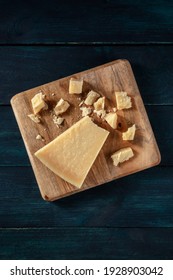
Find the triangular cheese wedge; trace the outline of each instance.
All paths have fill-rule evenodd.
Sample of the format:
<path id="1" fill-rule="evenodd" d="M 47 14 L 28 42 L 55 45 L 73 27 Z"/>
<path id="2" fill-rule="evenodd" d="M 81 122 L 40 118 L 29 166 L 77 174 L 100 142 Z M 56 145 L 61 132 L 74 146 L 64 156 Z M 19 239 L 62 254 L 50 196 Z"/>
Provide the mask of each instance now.
<path id="1" fill-rule="evenodd" d="M 64 132 L 51 142 L 36 152 L 35 155 L 37 158 L 51 170 L 66 181 L 79 188 L 81 187 L 88 173 L 94 162 L 106 139 L 109 133 L 108 131 L 94 124 L 90 118 L 87 116 L 80 120 L 75 124 Z"/>

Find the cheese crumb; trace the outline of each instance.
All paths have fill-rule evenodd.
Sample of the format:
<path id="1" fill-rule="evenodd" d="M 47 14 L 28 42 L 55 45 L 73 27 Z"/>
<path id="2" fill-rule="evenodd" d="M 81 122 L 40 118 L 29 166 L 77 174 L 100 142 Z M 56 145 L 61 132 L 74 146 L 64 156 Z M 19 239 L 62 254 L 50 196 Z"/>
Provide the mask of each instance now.
<path id="1" fill-rule="evenodd" d="M 117 114 L 114 112 L 115 113 L 111 112 L 107 114 L 106 113 L 105 119 L 108 124 L 114 129 L 118 128 L 117 127 Z"/>
<path id="2" fill-rule="evenodd" d="M 116 100 L 117 104 L 117 108 L 118 110 L 127 109 L 132 107 L 131 97 L 126 94 L 128 93 L 124 92 L 115 92 Z"/>
<path id="3" fill-rule="evenodd" d="M 85 107 L 81 107 L 80 109 L 82 112 L 82 117 L 84 117 L 91 114 L 92 113 L 92 109 L 90 108 Z"/>
<path id="4" fill-rule="evenodd" d="M 105 97 L 101 97 L 94 103 L 94 107 L 96 111 L 99 111 L 104 109 L 105 103 Z"/>
<path id="5" fill-rule="evenodd" d="M 55 96 L 55 93 L 50 94 L 53 96 Z"/>
<path id="6" fill-rule="evenodd" d="M 87 94 L 87 97 L 84 102 L 86 105 L 93 105 L 93 104 L 100 96 L 98 93 L 92 90 Z"/>
<path id="7" fill-rule="evenodd" d="M 76 79 L 72 78 L 70 79 L 69 88 L 69 94 L 80 94 L 82 93 L 83 81 L 82 79 Z"/>
<path id="8" fill-rule="evenodd" d="M 123 148 L 114 153 L 111 157 L 113 161 L 113 164 L 116 166 L 118 166 L 118 164 L 128 160 L 134 156 L 133 150 L 129 147 L 125 148 Z"/>
<path id="9" fill-rule="evenodd" d="M 55 114 L 58 115 L 59 115 L 67 111 L 67 110 L 70 106 L 70 104 L 66 101 L 61 98 L 54 109 Z"/>
<path id="10" fill-rule="evenodd" d="M 64 118 L 60 117 L 58 117 L 55 115 L 53 115 L 53 121 L 58 127 L 64 122 Z"/>
<path id="11" fill-rule="evenodd" d="M 29 114 L 28 116 L 32 121 L 36 123 L 40 123 L 40 118 L 37 116 L 33 114 Z"/>
<path id="12" fill-rule="evenodd" d="M 39 133 L 36 137 L 36 140 L 40 140 L 45 141 L 45 140 Z"/>
<path id="13" fill-rule="evenodd" d="M 106 115 L 106 111 L 102 109 L 103 110 L 96 111 L 98 110 L 94 110 L 94 114 L 95 112 L 99 118 L 100 116 L 103 120 L 104 119 Z"/>
<path id="14" fill-rule="evenodd" d="M 113 112 L 116 112 L 117 110 L 115 106 L 113 109 L 112 107 Z"/>
<path id="15" fill-rule="evenodd" d="M 79 107 L 83 105 L 84 101 L 82 101 L 79 103 Z"/>
<path id="16" fill-rule="evenodd" d="M 127 131 L 123 133 L 122 132 L 122 136 L 123 140 L 133 140 L 135 135 L 136 128 L 135 123 L 133 126 L 129 127 Z"/>
<path id="17" fill-rule="evenodd" d="M 39 112 L 40 112 L 41 109 L 48 109 L 48 106 L 44 100 L 44 94 L 43 96 L 42 92 L 37 93 L 31 100 L 32 106 L 32 107 L 35 115 L 36 114 Z"/>

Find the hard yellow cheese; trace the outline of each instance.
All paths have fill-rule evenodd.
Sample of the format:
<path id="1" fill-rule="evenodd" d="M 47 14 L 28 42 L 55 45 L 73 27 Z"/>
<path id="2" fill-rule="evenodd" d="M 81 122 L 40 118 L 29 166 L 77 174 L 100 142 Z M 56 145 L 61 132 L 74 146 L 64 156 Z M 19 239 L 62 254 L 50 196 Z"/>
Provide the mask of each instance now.
<path id="1" fill-rule="evenodd" d="M 47 109 L 48 106 L 47 105 L 45 101 L 44 102 L 44 98 L 42 92 L 40 92 L 36 94 L 31 100 L 32 105 L 34 113 L 35 114 L 39 113 L 41 109 Z"/>
<path id="2" fill-rule="evenodd" d="M 133 150 L 129 147 L 125 148 L 123 148 L 114 153 L 111 157 L 113 161 L 113 164 L 116 166 L 118 166 L 118 164 L 128 160 L 132 157 L 134 156 Z"/>
<path id="3" fill-rule="evenodd" d="M 93 104 L 100 96 L 98 93 L 92 90 L 88 93 L 87 97 L 84 102 L 86 105 L 93 105 Z"/>
<path id="4" fill-rule="evenodd" d="M 67 111 L 67 110 L 70 106 L 70 104 L 66 101 L 61 98 L 58 102 L 55 108 L 54 109 L 55 114 L 58 115 L 59 115 Z"/>
<path id="5" fill-rule="evenodd" d="M 116 99 L 117 105 L 117 109 L 120 110 L 124 109 L 128 109 L 132 107 L 131 97 L 126 94 L 128 93 L 124 92 L 115 92 Z"/>
<path id="6" fill-rule="evenodd" d="M 106 122 L 114 129 L 118 128 L 117 127 L 117 114 L 115 112 L 111 112 L 109 113 L 105 116 L 105 118 Z"/>
<path id="7" fill-rule="evenodd" d="M 109 132 L 99 127 L 91 121 L 92 120 L 87 116 L 80 120 L 75 124 L 51 142 L 36 152 L 35 156 L 51 170 L 66 181 L 79 188 L 81 187 L 88 173 L 94 162 L 104 143 L 108 136 Z"/>
<path id="8" fill-rule="evenodd" d="M 82 93 L 83 81 L 83 80 L 71 78 L 69 84 L 69 94 L 80 94 Z"/>
<path id="9" fill-rule="evenodd" d="M 133 126 L 129 127 L 127 131 L 123 133 L 122 132 L 122 136 L 123 140 L 133 140 L 135 135 L 136 128 L 135 123 Z"/>

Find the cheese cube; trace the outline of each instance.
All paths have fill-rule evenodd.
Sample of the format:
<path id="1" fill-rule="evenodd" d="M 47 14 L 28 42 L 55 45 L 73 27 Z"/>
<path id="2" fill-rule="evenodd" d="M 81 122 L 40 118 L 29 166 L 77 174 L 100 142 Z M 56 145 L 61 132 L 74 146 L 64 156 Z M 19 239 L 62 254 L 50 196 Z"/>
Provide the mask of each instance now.
<path id="1" fill-rule="evenodd" d="M 132 107 L 131 99 L 132 98 L 128 96 L 126 92 L 115 92 L 116 100 L 117 104 L 117 108 L 118 110 L 127 109 Z"/>
<path id="2" fill-rule="evenodd" d="M 36 94 L 31 100 L 32 106 L 34 113 L 35 114 L 39 113 L 41 109 L 47 109 L 48 107 L 45 101 L 44 100 L 42 92 L 40 92 Z"/>
<path id="3" fill-rule="evenodd" d="M 80 94 L 82 93 L 83 81 L 83 80 L 71 78 L 70 80 L 69 87 L 69 94 Z"/>
<path id="4" fill-rule="evenodd" d="M 115 113 L 111 112 L 107 114 L 106 113 L 105 119 L 108 124 L 114 129 L 118 128 L 117 127 L 117 114 L 114 112 Z"/>
<path id="5" fill-rule="evenodd" d="M 134 156 L 133 150 L 129 147 L 125 148 L 123 148 L 114 153 L 111 157 L 113 161 L 113 164 L 116 166 L 118 166 L 118 164 L 128 160 L 132 157 Z"/>
<path id="6" fill-rule="evenodd" d="M 88 93 L 87 97 L 84 102 L 86 105 L 93 105 L 93 104 L 100 96 L 98 93 L 92 90 Z"/>
<path id="7" fill-rule="evenodd" d="M 122 132 L 122 136 L 123 140 L 133 140 L 135 135 L 136 128 L 135 123 L 133 126 L 129 127 L 127 131 L 123 133 Z"/>
<path id="8" fill-rule="evenodd" d="M 101 97 L 94 103 L 94 107 L 96 111 L 99 111 L 104 109 L 105 103 L 105 97 Z"/>
<path id="9" fill-rule="evenodd" d="M 66 181 L 79 188 L 81 187 L 88 173 L 101 149 L 109 134 L 109 132 L 93 123 L 91 119 L 87 116 L 80 120 L 56 138 L 51 142 L 36 152 L 35 156 L 52 171 Z"/>
<path id="10" fill-rule="evenodd" d="M 55 114 L 58 115 L 62 114 L 62 113 L 66 112 L 70 105 L 69 103 L 61 98 L 54 109 Z"/>

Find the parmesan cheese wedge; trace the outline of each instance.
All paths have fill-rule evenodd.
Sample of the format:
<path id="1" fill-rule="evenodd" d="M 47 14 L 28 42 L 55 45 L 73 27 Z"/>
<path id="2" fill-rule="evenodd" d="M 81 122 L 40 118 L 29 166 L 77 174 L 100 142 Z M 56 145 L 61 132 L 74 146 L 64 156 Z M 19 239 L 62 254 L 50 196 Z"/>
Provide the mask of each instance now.
<path id="1" fill-rule="evenodd" d="M 94 109 L 97 111 L 103 110 L 105 106 L 105 97 L 100 97 L 94 104 Z"/>
<path id="2" fill-rule="evenodd" d="M 115 92 L 116 99 L 117 105 L 117 109 L 120 110 L 124 109 L 128 109 L 132 107 L 131 99 L 132 98 L 128 96 L 126 92 Z"/>
<path id="3" fill-rule="evenodd" d="M 58 102 L 54 109 L 54 111 L 57 116 L 67 111 L 67 110 L 70 106 L 70 104 L 66 101 L 61 98 Z"/>
<path id="4" fill-rule="evenodd" d="M 70 79 L 69 88 L 69 94 L 80 94 L 82 93 L 83 81 L 84 80 L 81 80 L 72 78 Z"/>
<path id="5" fill-rule="evenodd" d="M 129 147 L 125 148 L 123 148 L 114 153 L 111 157 L 113 161 L 113 164 L 116 166 L 118 166 L 118 164 L 128 160 L 132 157 L 134 156 L 133 150 Z"/>
<path id="6" fill-rule="evenodd" d="M 136 128 L 135 123 L 133 126 L 129 127 L 127 131 L 123 133 L 122 132 L 122 136 L 123 140 L 133 140 L 135 135 Z"/>
<path id="7" fill-rule="evenodd" d="M 107 130 L 99 127 L 91 121 L 92 120 L 87 116 L 80 120 L 75 124 L 60 135 L 51 142 L 36 152 L 35 156 L 52 171 L 66 181 L 79 188 L 81 187 L 88 173 L 101 149 L 109 134 Z"/>
<path id="8" fill-rule="evenodd" d="M 31 100 L 33 110 L 34 114 L 36 114 L 40 112 L 40 110 L 45 109 L 49 108 L 48 107 L 45 101 L 44 102 L 44 97 L 42 93 L 43 92 L 40 92 L 36 94 Z"/>
<path id="9" fill-rule="evenodd" d="M 87 94 L 87 97 L 84 102 L 86 105 L 93 105 L 93 104 L 100 96 L 98 93 L 92 90 Z"/>
<path id="10" fill-rule="evenodd" d="M 105 119 L 108 124 L 114 129 L 118 128 L 117 127 L 117 114 L 115 112 L 111 112 L 107 114 L 106 113 Z"/>

